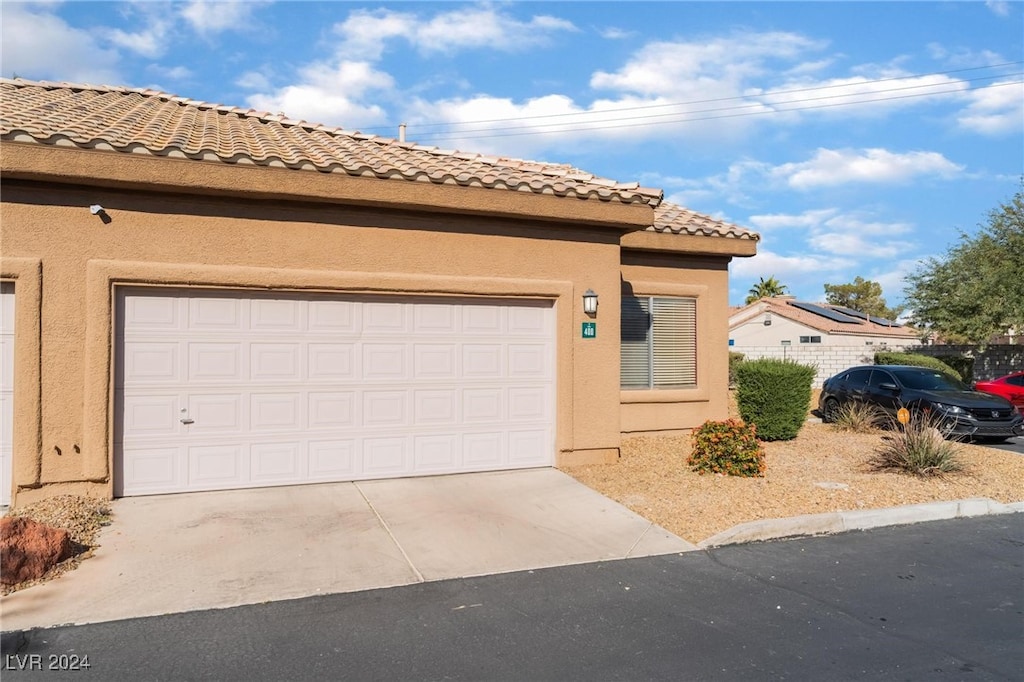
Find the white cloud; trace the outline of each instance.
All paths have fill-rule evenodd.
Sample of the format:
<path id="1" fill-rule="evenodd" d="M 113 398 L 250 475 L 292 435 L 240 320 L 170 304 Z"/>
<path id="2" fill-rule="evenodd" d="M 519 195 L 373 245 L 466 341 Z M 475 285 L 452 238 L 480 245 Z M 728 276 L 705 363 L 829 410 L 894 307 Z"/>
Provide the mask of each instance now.
<path id="1" fill-rule="evenodd" d="M 263 74 L 257 71 L 247 71 L 240 76 L 235 80 L 235 84 L 243 88 L 251 90 L 270 90 L 272 87 L 270 80 Z"/>
<path id="2" fill-rule="evenodd" d="M 249 17 L 253 9 L 257 6 L 264 3 L 248 0 L 231 1 L 225 0 L 191 0 L 184 5 L 180 12 L 181 17 L 199 34 L 214 34 L 229 30 L 239 30 L 245 28 Z"/>
<path id="3" fill-rule="evenodd" d="M 637 35 L 632 31 L 626 30 L 616 27 L 606 27 L 608 28 L 599 29 L 598 34 L 603 38 L 609 40 L 619 40 L 628 38 Z"/>
<path id="4" fill-rule="evenodd" d="M 378 125 L 385 115 L 382 106 L 361 104 L 362 96 L 374 90 L 391 90 L 395 85 L 389 75 L 374 70 L 369 64 L 362 62 L 344 62 L 336 66 L 319 63 L 307 66 L 300 73 L 300 83 L 279 89 L 271 94 L 256 94 L 248 98 L 249 106 L 256 109 L 283 113 L 292 118 L 299 118 L 312 122 L 344 127 L 350 130 L 368 126 Z"/>
<path id="5" fill-rule="evenodd" d="M 809 210 L 801 214 L 792 215 L 782 214 L 752 215 L 747 221 L 758 231 L 764 231 L 796 228 L 801 229 L 812 229 L 820 226 L 836 215 L 837 209 L 820 209 L 816 210 Z"/>
<path id="6" fill-rule="evenodd" d="M 989 86 L 971 90 L 968 96 L 971 103 L 956 116 L 958 124 L 967 130 L 986 135 L 1019 134 L 1024 127 L 1024 83 L 1018 80 L 995 83 Z"/>
<path id="7" fill-rule="evenodd" d="M 906 182 L 916 177 L 932 175 L 949 178 L 963 171 L 963 167 L 948 160 L 941 153 L 918 151 L 901 154 L 877 148 L 860 150 L 843 149 L 839 150 L 819 149 L 810 161 L 782 164 L 771 169 L 771 175 L 797 190 L 809 190 L 817 187 L 841 185 L 853 182 L 864 183 L 889 183 Z"/>
<path id="8" fill-rule="evenodd" d="M 484 48 L 511 52 L 520 51 L 546 44 L 558 33 L 577 30 L 571 22 L 545 15 L 532 16 L 529 21 L 521 21 L 490 6 L 483 6 L 440 13 L 426 20 L 414 13 L 388 10 L 356 10 L 344 21 L 334 26 L 334 32 L 343 39 L 338 52 L 343 59 L 380 60 L 390 40 L 402 38 L 417 50 L 426 53 L 451 53 L 462 50 Z"/>
<path id="9" fill-rule="evenodd" d="M 152 64 L 147 67 L 148 71 L 156 73 L 159 77 L 177 81 L 185 80 L 192 77 L 192 71 L 187 68 L 182 66 L 168 67 Z"/>
<path id="10" fill-rule="evenodd" d="M 807 274 L 818 276 L 822 273 L 845 270 L 855 265 L 855 260 L 833 256 L 812 254 L 806 255 L 786 256 L 767 250 L 760 249 L 756 256 L 749 258 L 734 259 L 730 266 L 731 276 L 755 280 L 759 277 L 777 276 L 786 284 L 785 277 Z"/>
<path id="11" fill-rule="evenodd" d="M 150 59 L 160 58 L 167 51 L 171 23 L 159 20 L 148 24 L 145 29 L 135 32 L 127 32 L 120 29 L 112 29 L 109 34 L 110 41 L 116 46 Z"/>
<path id="12" fill-rule="evenodd" d="M 1009 3 L 1005 0 L 986 0 L 986 6 L 996 15 L 1004 17 L 1009 16 L 1010 12 Z"/>
<path id="13" fill-rule="evenodd" d="M 117 51 L 101 48 L 92 32 L 71 27 L 63 20 L 43 8 L 31 9 L 24 4 L 4 2 L 3 7 L 1 60 L 4 77 L 17 76 L 30 79 L 63 81 L 94 84 L 119 84 L 122 79 Z"/>

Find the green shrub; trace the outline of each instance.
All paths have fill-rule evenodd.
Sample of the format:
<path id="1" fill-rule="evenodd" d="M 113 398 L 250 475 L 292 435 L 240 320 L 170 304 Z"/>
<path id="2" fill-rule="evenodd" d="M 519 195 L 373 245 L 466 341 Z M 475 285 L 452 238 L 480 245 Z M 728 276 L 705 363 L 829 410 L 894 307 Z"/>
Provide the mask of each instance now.
<path id="1" fill-rule="evenodd" d="M 886 415 L 880 408 L 872 404 L 856 401 L 850 401 L 840 406 L 832 421 L 837 430 L 858 433 L 864 433 L 874 431 L 882 426 L 886 421 Z"/>
<path id="2" fill-rule="evenodd" d="M 700 427 L 694 430 L 691 436 L 693 447 L 688 463 L 694 471 L 701 473 L 719 473 L 736 476 L 756 477 L 763 476 L 766 467 L 764 450 L 756 435 L 756 427 L 734 419 L 730 419 L 723 421 L 707 421 Z"/>
<path id="3" fill-rule="evenodd" d="M 729 381 L 729 387 L 736 385 L 736 378 L 735 371 L 738 364 L 744 361 L 745 355 L 739 352 L 730 351 L 728 355 Z"/>
<path id="4" fill-rule="evenodd" d="M 744 361 L 736 367 L 737 385 L 736 396 L 740 417 L 747 423 L 756 425 L 759 437 L 765 441 L 790 440 L 796 437 L 807 416 L 812 392 L 811 386 L 816 372 L 815 368 L 787 360 L 760 359 Z"/>
<path id="5" fill-rule="evenodd" d="M 941 360 L 925 355 L 903 352 L 882 351 L 875 354 L 873 362 L 877 365 L 907 365 L 938 370 L 962 380 L 964 378 L 962 374 L 952 367 Z"/>
<path id="6" fill-rule="evenodd" d="M 955 371 L 964 382 L 971 383 L 973 379 L 974 362 L 974 358 L 962 355 L 941 355 L 935 357 Z"/>
<path id="7" fill-rule="evenodd" d="M 886 436 L 869 461 L 869 465 L 876 470 L 894 470 L 922 476 L 938 475 L 960 471 L 964 469 L 959 456 L 961 447 L 957 443 L 946 440 L 939 420 L 917 413 L 912 413 L 911 421 L 905 425 L 895 425 L 891 436 Z"/>

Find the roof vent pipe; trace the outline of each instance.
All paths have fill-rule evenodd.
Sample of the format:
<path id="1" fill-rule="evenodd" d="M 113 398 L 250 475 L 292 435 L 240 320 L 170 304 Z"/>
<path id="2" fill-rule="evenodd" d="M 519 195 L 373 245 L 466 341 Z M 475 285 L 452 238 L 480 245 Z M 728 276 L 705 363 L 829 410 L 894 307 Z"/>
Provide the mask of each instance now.
<path id="1" fill-rule="evenodd" d="M 402 122 L 399 126 L 399 142 L 406 142 L 406 124 Z"/>

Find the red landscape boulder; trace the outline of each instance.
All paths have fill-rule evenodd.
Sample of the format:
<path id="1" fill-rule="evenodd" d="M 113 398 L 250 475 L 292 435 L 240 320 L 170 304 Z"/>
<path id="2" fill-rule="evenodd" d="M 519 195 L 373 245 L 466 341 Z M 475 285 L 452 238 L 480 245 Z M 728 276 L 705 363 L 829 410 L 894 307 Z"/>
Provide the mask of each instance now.
<path id="1" fill-rule="evenodd" d="M 7 585 L 15 585 L 25 581 L 38 579 L 56 564 L 70 557 L 74 551 L 69 533 L 65 530 L 53 528 L 24 517 L 5 517 L 0 520 L 0 583 Z"/>

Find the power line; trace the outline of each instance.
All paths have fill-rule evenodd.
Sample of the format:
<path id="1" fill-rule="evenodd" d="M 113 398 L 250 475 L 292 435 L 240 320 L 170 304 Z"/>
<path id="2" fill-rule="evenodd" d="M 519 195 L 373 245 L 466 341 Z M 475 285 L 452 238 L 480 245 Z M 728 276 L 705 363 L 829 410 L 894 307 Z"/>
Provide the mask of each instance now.
<path id="1" fill-rule="evenodd" d="M 527 120 L 625 112 L 671 107 L 678 107 L 749 99 L 749 96 L 735 96 L 688 101 L 684 102 L 644 105 L 605 110 L 600 112 L 590 112 L 547 114 L 525 117 L 489 119 L 457 123 L 429 123 L 417 124 L 417 129 L 458 125 L 472 125 L 509 122 L 519 122 Z M 951 74 L 1021 65 L 1024 61 L 1011 61 L 992 65 L 951 70 L 867 80 L 856 83 L 841 83 L 811 87 L 769 91 L 757 94 L 761 97 L 770 97 L 780 95 L 827 90 L 841 88 L 861 87 L 895 81 L 904 81 Z M 990 79 L 1012 75 L 1020 75 L 1019 72 L 1014 74 L 1000 74 L 966 81 Z M 383 126 L 380 130 L 389 130 L 396 126 Z M 371 131 L 379 128 L 366 128 Z"/>
<path id="2" fill-rule="evenodd" d="M 735 101 L 749 101 L 752 96 L 736 96 L 612 109 L 598 111 L 551 114 L 460 122 L 416 124 L 416 128 L 446 128 L 433 132 L 427 131 L 415 136 L 420 140 L 436 142 L 454 138 L 469 139 L 560 133 L 587 130 L 597 130 L 688 122 L 867 104 L 884 101 L 960 93 L 969 90 L 961 87 L 938 89 L 944 86 L 989 81 L 999 78 L 1023 76 L 1022 71 L 983 76 L 944 83 L 921 83 L 868 92 L 829 94 L 817 97 L 795 98 L 780 102 L 768 102 L 760 101 L 736 106 L 628 116 L 628 121 L 662 118 L 667 120 L 656 122 L 622 122 L 622 117 L 608 118 L 616 114 Z M 814 87 L 769 91 L 752 95 L 762 100 L 788 94 L 823 92 L 838 89 L 861 89 L 878 84 L 900 81 L 904 82 L 938 76 L 1021 65 L 1024 61 L 1015 61 L 986 66 L 869 80 L 853 83 L 840 83 Z M 852 101 L 781 109 L 776 107 L 839 98 L 859 98 Z M 916 89 L 929 89 L 928 92 L 897 96 L 864 98 L 868 96 Z M 510 127 L 468 127 L 507 122 L 526 124 Z M 576 119 L 562 123 L 540 123 L 541 120 L 565 118 Z M 391 130 L 393 126 L 385 128 L 365 128 L 364 132 Z M 1021 80 L 988 86 L 995 87 L 1018 84 Z M 753 111 L 742 111 L 771 105 L 772 109 Z M 694 117 L 693 115 L 724 112 L 719 115 Z M 591 122 L 582 119 L 590 117 Z"/>
<path id="3" fill-rule="evenodd" d="M 575 128 L 564 128 L 556 130 L 543 130 L 531 129 L 524 132 L 498 132 L 473 135 L 461 135 L 457 131 L 444 135 L 439 133 L 430 140 L 434 142 L 450 138 L 469 139 L 477 139 L 531 135 L 537 135 L 583 131 L 605 130 L 677 123 L 688 123 L 711 120 L 775 114 L 818 109 L 852 106 L 871 103 L 963 92 L 958 88 L 930 93 L 903 95 L 860 100 L 853 102 L 832 103 L 782 109 L 775 109 L 690 118 L 683 118 L 658 122 L 622 123 L 603 126 L 587 126 Z M 995 84 L 989 87 L 1000 87 L 1023 84 L 1024 80 Z"/>
<path id="4" fill-rule="evenodd" d="M 851 101 L 835 103 L 827 106 L 852 106 L 893 99 L 904 99 L 965 92 L 966 88 L 949 86 L 967 82 L 971 83 L 1009 76 L 1020 77 L 1024 72 L 1012 74 L 1003 74 L 944 84 L 919 84 L 866 92 L 834 94 L 817 97 L 772 102 L 759 101 L 732 107 L 723 107 L 627 117 L 634 121 L 644 119 L 671 118 L 660 123 L 673 123 L 719 117 L 705 117 L 689 118 L 694 115 L 724 112 L 741 112 L 728 117 L 744 116 L 743 110 L 759 109 L 745 113 L 749 115 L 818 108 L 824 108 L 811 106 L 789 109 L 779 109 L 787 105 L 843 98 Z M 530 135 L 556 132 L 570 132 L 576 130 L 596 130 L 605 128 L 595 124 L 617 122 L 621 118 L 602 118 L 591 122 L 578 120 L 564 123 L 546 123 L 505 127 L 503 131 L 528 130 Z M 512 133 L 491 132 L 489 128 L 451 130 L 424 133 L 420 138 L 429 139 L 456 137 L 471 139 L 478 137 L 505 136 Z M 928 88 L 928 92 L 902 96 L 864 98 L 875 95 Z M 994 87 L 1017 84 L 1020 80 L 989 86 Z M 590 112 L 590 115 L 605 115 L 611 112 Z M 560 116 L 581 116 L 584 114 L 561 114 Z M 471 133 L 488 133 L 485 135 L 475 135 Z"/>

